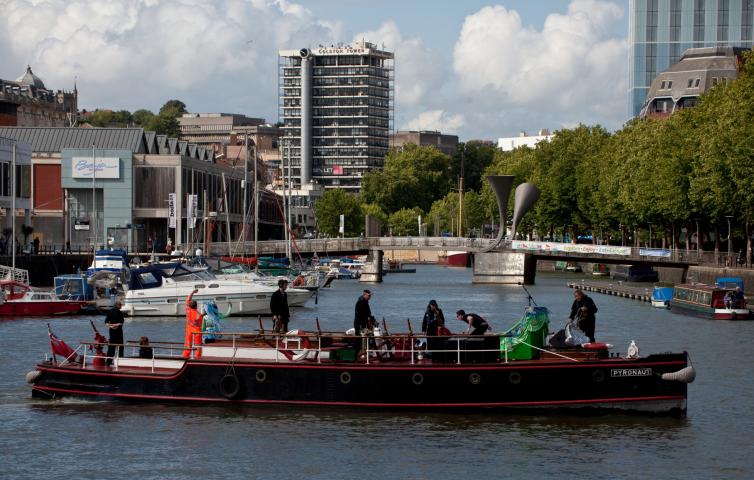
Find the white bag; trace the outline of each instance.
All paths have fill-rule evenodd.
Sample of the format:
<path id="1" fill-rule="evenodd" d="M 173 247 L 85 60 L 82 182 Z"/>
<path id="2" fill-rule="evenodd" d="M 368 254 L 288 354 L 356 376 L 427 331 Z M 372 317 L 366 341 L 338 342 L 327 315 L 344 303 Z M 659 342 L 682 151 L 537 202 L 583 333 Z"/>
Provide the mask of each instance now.
<path id="1" fill-rule="evenodd" d="M 565 343 L 570 346 L 579 346 L 586 343 L 589 343 L 589 339 L 582 330 L 581 330 L 573 323 L 569 323 L 565 326 L 566 336 Z"/>

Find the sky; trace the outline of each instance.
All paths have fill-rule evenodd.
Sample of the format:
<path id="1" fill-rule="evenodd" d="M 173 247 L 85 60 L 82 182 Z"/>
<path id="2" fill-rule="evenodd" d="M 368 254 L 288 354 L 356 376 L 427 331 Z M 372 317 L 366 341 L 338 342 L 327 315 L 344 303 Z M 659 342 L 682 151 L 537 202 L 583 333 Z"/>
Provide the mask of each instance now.
<path id="1" fill-rule="evenodd" d="M 158 110 L 167 99 L 181 99 L 190 112 L 225 112 L 265 118 L 271 124 L 278 120 L 277 51 L 365 39 L 395 53 L 395 130 L 435 130 L 458 135 L 461 141 L 515 136 L 520 132 L 598 124 L 615 131 L 627 120 L 627 0 L 512 0 L 484 1 L 377 0 L 0 0 L 0 78 L 13 80 L 22 75 L 28 63 L 50 89 L 72 89 L 75 80 L 79 90 L 79 109 Z"/>

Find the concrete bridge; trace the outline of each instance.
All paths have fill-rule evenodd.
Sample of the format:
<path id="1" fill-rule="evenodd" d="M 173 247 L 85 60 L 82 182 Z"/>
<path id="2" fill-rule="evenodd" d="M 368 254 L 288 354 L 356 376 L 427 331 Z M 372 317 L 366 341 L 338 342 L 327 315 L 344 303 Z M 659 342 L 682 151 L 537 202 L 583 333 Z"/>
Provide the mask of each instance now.
<path id="1" fill-rule="evenodd" d="M 321 257 L 354 254 L 368 254 L 365 281 L 381 281 L 381 269 L 383 252 L 387 250 L 454 251 L 468 251 L 473 257 L 473 283 L 534 283 L 537 260 L 571 261 L 612 264 L 637 264 L 670 267 L 686 270 L 689 266 L 709 263 L 711 252 L 701 252 L 685 250 L 655 249 L 602 245 L 525 241 L 504 241 L 493 250 L 488 251 L 494 240 L 489 239 L 446 237 L 362 237 L 352 238 L 300 239 L 295 241 L 294 251 L 306 256 L 317 255 Z M 214 243 L 207 254 L 216 255 L 252 255 L 255 249 L 252 242 Z M 286 241 L 257 241 L 256 251 L 259 256 L 285 255 Z M 181 247 L 188 253 L 202 245 L 188 244 Z"/>

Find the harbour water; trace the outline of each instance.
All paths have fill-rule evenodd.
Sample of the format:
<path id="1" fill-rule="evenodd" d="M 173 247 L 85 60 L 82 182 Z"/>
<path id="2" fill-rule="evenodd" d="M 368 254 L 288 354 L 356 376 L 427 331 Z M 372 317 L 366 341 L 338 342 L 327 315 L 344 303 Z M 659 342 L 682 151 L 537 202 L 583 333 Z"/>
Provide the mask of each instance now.
<path id="1" fill-rule="evenodd" d="M 46 401 L 32 400 L 24 376 L 49 350 L 45 319 L 0 319 L 0 478 L 156 478 L 163 479 L 236 478 L 382 479 L 391 478 L 664 478 L 752 478 L 754 474 L 754 368 L 754 322 L 724 322 L 684 316 L 640 302 L 596 294 L 592 295 L 598 306 L 596 337 L 624 353 L 633 339 L 644 353 L 688 350 L 698 379 L 689 386 L 688 416 L 680 419 L 622 415 L 539 414 L 533 415 L 487 413 L 463 414 L 370 411 L 290 407 L 220 407 L 100 402 L 76 400 Z M 428 300 L 437 299 L 453 332 L 463 328 L 453 314 L 459 308 L 485 315 L 496 332 L 506 329 L 519 317 L 527 298 L 520 286 L 471 286 L 469 270 L 420 265 L 416 274 L 386 275 L 384 283 L 374 285 L 371 306 L 376 318 L 385 318 L 391 331 L 405 331 L 407 317 L 417 331 Z M 355 300 L 365 285 L 344 279 L 294 314 L 290 327 L 312 330 L 318 317 L 324 330 L 344 330 L 351 327 Z M 551 309 L 551 331 L 563 327 L 574 292 L 566 286 L 573 274 L 539 274 L 531 292 L 536 302 Z M 127 319 L 124 336 L 129 339 L 181 340 L 185 323 L 180 318 Z M 88 321 L 92 319 L 105 334 L 102 316 L 58 318 L 48 320 L 56 334 L 71 344 L 94 338 Z M 241 331 L 257 329 L 257 318 L 233 318 L 226 320 L 226 330 Z"/>

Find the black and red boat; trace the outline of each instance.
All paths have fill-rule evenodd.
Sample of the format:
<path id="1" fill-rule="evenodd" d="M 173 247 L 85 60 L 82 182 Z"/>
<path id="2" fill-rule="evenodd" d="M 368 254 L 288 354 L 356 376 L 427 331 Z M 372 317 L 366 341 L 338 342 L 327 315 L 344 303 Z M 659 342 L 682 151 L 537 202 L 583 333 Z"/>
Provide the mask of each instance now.
<path id="1" fill-rule="evenodd" d="M 683 415 L 686 411 L 687 385 L 695 377 L 686 353 L 667 353 L 631 358 L 610 355 L 607 345 L 593 344 L 566 350 L 555 350 L 544 346 L 547 329 L 546 309 L 531 308 L 510 331 L 498 335 L 442 337 L 440 347 L 429 353 L 422 349 L 420 336 L 409 334 L 356 337 L 333 333 L 294 331 L 281 335 L 258 332 L 251 334 L 226 333 L 212 343 L 192 347 L 192 358 L 181 358 L 182 344 L 154 343 L 148 345 L 127 345 L 126 356 L 113 359 L 111 366 L 85 342 L 65 360 L 54 357 L 43 362 L 27 375 L 34 397 L 52 399 L 66 396 L 133 401 L 198 402 L 236 404 L 277 404 L 354 407 L 458 410 L 491 409 L 587 408 Z"/>

